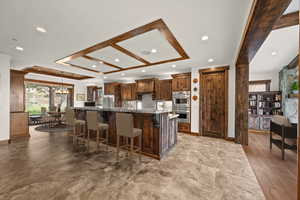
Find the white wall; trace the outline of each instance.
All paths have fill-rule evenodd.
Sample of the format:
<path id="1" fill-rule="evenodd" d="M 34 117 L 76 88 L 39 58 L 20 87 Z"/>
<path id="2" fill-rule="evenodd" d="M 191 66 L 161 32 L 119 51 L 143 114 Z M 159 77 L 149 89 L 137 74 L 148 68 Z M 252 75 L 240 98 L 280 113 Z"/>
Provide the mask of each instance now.
<path id="1" fill-rule="evenodd" d="M 228 97 L 228 137 L 234 137 L 235 135 L 235 67 L 231 66 L 229 72 L 229 83 L 228 88 L 229 92 Z M 191 95 L 194 96 L 194 95 L 198 96 L 198 100 L 196 101 L 192 100 L 191 105 L 191 132 L 198 133 L 199 133 L 199 94 L 200 86 L 199 82 L 196 84 L 193 83 L 193 79 L 196 78 L 199 80 L 199 73 L 199 69 L 206 69 L 204 68 L 192 68 L 191 71 L 191 82 Z M 193 90 L 194 87 L 197 87 L 198 89 L 195 93 Z M 212 66 L 208 67 L 205 68 L 216 67 L 218 66 L 216 66 Z"/>
<path id="2" fill-rule="evenodd" d="M 86 87 L 89 85 L 96 85 L 101 87 L 102 86 L 103 88 L 103 80 L 99 79 L 89 80 L 77 80 L 53 77 L 53 76 L 40 75 L 36 74 L 28 74 L 24 76 L 26 77 L 24 78 L 28 79 L 41 80 L 46 81 L 50 81 L 57 82 L 61 83 L 63 80 L 63 84 L 64 83 L 74 84 L 74 105 L 75 107 L 79 107 L 84 105 L 84 101 L 78 101 L 76 100 L 76 96 L 78 93 L 83 94 L 85 94 L 85 98 L 86 96 L 87 91 Z"/>
<path id="3" fill-rule="evenodd" d="M 275 70 L 274 72 L 270 73 L 250 73 L 249 75 L 249 79 L 250 81 L 261 80 L 271 80 L 270 90 L 273 91 L 279 91 L 279 71 Z"/>
<path id="4" fill-rule="evenodd" d="M 2 54 L 0 54 L 0 97 L 1 101 L 0 106 L 0 122 L 1 126 L 0 137 L 0 141 L 7 140 L 9 139 L 10 131 L 10 60 L 10 56 Z"/>

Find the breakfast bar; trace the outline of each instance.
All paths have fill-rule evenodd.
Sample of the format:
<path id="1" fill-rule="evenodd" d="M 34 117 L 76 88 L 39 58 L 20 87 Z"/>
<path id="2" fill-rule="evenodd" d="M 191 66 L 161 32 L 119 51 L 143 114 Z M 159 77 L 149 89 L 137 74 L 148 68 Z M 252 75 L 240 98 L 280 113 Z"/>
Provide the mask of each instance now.
<path id="1" fill-rule="evenodd" d="M 142 129 L 142 153 L 147 156 L 154 157 L 152 158 L 160 159 L 176 145 L 177 141 L 177 119 L 178 115 L 170 114 L 172 113 L 168 110 L 138 109 L 116 108 L 105 108 L 95 106 L 97 107 L 76 107 L 74 108 L 77 118 L 82 120 L 86 120 L 86 111 L 97 111 L 99 114 L 99 118 L 105 123 L 109 124 L 109 133 L 108 140 L 110 145 L 116 146 L 117 137 L 116 128 L 116 113 L 121 112 L 126 113 L 130 113 L 133 115 L 134 123 L 134 127 L 137 128 Z M 120 140 L 121 144 L 126 142 L 124 140 Z M 135 145 L 139 142 L 135 139 L 134 143 Z"/>

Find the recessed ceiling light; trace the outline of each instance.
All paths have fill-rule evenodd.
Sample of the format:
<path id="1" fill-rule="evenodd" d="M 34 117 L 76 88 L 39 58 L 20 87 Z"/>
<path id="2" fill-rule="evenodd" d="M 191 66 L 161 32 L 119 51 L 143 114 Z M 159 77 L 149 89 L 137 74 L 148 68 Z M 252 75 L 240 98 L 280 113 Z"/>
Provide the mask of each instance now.
<path id="1" fill-rule="evenodd" d="M 19 46 L 18 46 L 17 45 L 16 50 L 21 51 L 25 50 L 21 47 Z"/>
<path id="2" fill-rule="evenodd" d="M 277 51 L 276 53 L 275 51 L 270 54 L 273 56 L 277 55 Z"/>
<path id="3" fill-rule="evenodd" d="M 41 27 L 36 27 L 36 29 L 38 32 L 45 33 L 47 32 L 46 29 L 45 29 Z"/>
<path id="4" fill-rule="evenodd" d="M 143 73 L 147 72 L 145 71 L 147 70 L 142 70 Z"/>
<path id="5" fill-rule="evenodd" d="M 208 58 L 208 62 L 210 62 L 210 63 L 214 61 L 214 59 L 210 58 L 209 60 Z"/>
<path id="6" fill-rule="evenodd" d="M 100 65 L 101 64 L 105 63 L 103 61 L 99 61 Z"/>
<path id="7" fill-rule="evenodd" d="M 152 53 L 156 53 L 158 51 L 156 49 L 152 49 L 151 52 Z"/>
<path id="8" fill-rule="evenodd" d="M 92 68 L 96 68 L 96 65 L 92 65 Z"/>
<path id="9" fill-rule="evenodd" d="M 203 37 L 201 38 L 203 41 L 208 40 L 208 36 L 207 35 L 203 35 L 205 36 L 201 36 Z"/>
<path id="10" fill-rule="evenodd" d="M 105 79 L 108 77 L 104 76 L 104 80 Z"/>
<path id="11" fill-rule="evenodd" d="M 115 62 L 119 62 L 120 61 L 117 57 L 115 60 Z"/>
<path id="12" fill-rule="evenodd" d="M 174 64 L 173 63 L 172 68 L 176 68 L 176 65 Z"/>
<path id="13" fill-rule="evenodd" d="M 121 76 L 125 76 L 125 73 L 121 73 Z"/>

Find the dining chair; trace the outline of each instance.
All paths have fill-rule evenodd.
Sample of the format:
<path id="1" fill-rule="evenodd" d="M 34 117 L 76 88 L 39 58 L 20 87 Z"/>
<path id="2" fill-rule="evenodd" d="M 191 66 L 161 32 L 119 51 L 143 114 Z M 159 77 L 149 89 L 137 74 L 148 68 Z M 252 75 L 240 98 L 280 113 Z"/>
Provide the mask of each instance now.
<path id="1" fill-rule="evenodd" d="M 134 128 L 133 119 L 133 118 L 132 114 L 126 113 L 116 113 L 116 119 L 117 139 L 117 162 L 119 162 L 119 153 L 120 149 L 127 150 L 125 151 L 130 152 L 130 156 L 132 160 L 133 154 L 134 153 L 139 153 L 139 162 L 141 162 L 141 158 L 142 138 L 142 129 Z M 130 141 L 130 147 L 126 142 L 125 145 L 120 146 L 120 137 L 124 137 L 127 142 L 128 138 Z M 139 139 L 139 145 L 138 147 L 134 147 L 134 140 L 137 136 Z"/>

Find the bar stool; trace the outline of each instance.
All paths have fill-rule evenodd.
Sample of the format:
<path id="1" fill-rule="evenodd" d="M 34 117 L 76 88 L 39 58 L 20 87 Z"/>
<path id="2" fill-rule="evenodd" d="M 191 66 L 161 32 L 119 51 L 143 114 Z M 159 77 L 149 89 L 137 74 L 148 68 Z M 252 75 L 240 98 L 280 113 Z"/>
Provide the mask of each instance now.
<path id="1" fill-rule="evenodd" d="M 126 150 L 128 152 L 129 147 L 130 149 L 130 157 L 132 158 L 133 153 L 139 153 L 139 162 L 141 162 L 141 157 L 142 137 L 142 129 L 134 128 L 133 125 L 133 118 L 132 114 L 124 113 L 116 113 L 116 118 L 117 138 L 117 162 L 119 162 L 119 153 L 120 149 Z M 125 138 L 126 141 L 130 138 L 130 146 L 126 143 L 125 145 L 121 146 L 120 145 L 120 138 L 121 136 Z M 136 149 L 134 149 L 134 138 L 137 138 L 135 137 L 139 137 L 139 147 L 136 147 Z"/>
<path id="2" fill-rule="evenodd" d="M 75 118 L 75 114 L 74 110 L 70 109 L 67 109 L 65 112 L 65 116 L 66 124 L 72 127 L 73 129 L 73 135 L 72 133 L 73 139 L 73 144 L 74 146 L 77 142 L 78 144 L 78 138 L 80 137 L 84 138 L 85 136 L 85 130 L 86 122 L 83 120 L 79 120 Z M 83 132 L 77 133 L 76 131 L 76 127 L 78 127 L 82 128 Z"/>
<path id="3" fill-rule="evenodd" d="M 108 129 L 109 125 L 98 121 L 98 112 L 96 111 L 87 111 L 86 117 L 87 121 L 87 130 L 88 128 L 87 135 L 88 152 L 89 150 L 90 132 L 92 131 L 96 131 L 96 137 L 97 149 L 97 153 L 99 150 L 99 143 L 105 143 L 106 145 L 106 150 L 108 150 Z M 100 134 L 101 130 L 105 132 L 105 137 L 101 137 Z"/>

